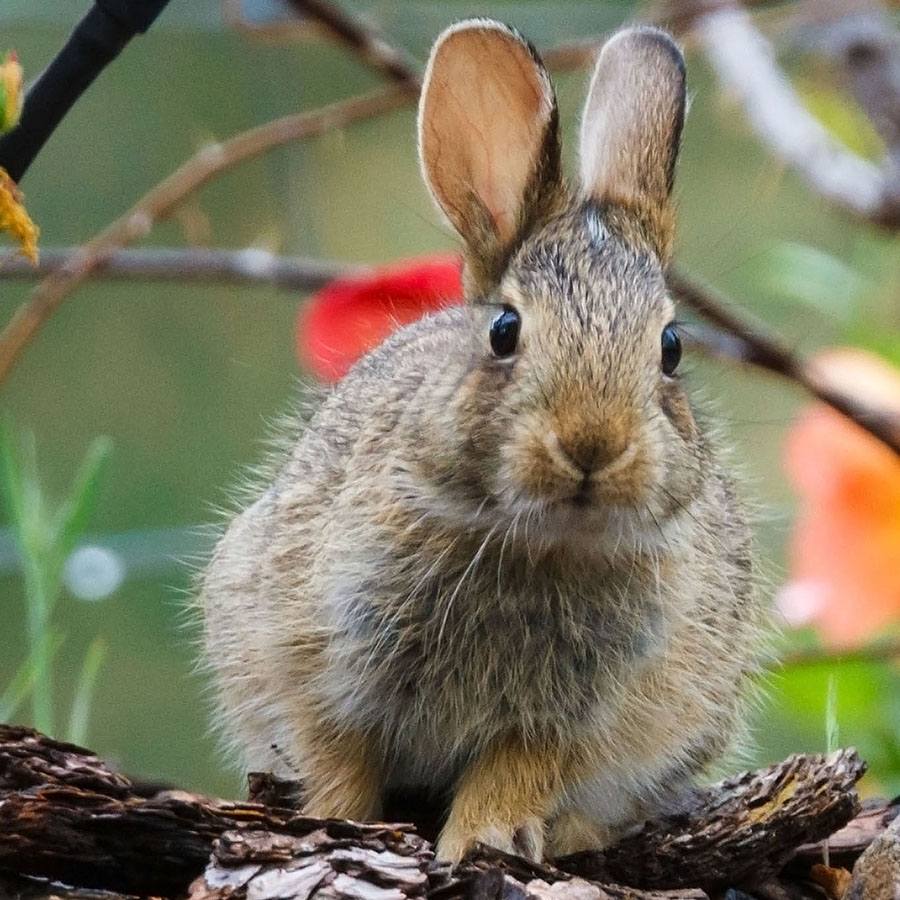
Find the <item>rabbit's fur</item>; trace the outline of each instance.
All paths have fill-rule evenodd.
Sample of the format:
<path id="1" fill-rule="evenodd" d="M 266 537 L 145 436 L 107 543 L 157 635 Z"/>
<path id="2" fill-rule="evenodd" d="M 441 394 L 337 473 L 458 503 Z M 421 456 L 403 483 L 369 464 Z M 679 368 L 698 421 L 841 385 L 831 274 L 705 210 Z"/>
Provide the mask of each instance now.
<path id="1" fill-rule="evenodd" d="M 741 506 L 712 444 L 693 416 L 681 382 L 661 373 L 659 336 L 675 314 L 662 275 L 673 245 L 670 191 L 685 107 L 682 56 L 666 34 L 651 28 L 629 28 L 610 40 L 598 60 L 582 121 L 580 191 L 571 193 L 561 176 L 555 97 L 535 50 L 513 31 L 493 21 L 470 20 L 445 31 L 433 49 L 420 108 L 420 149 L 426 182 L 466 245 L 466 303 L 405 327 L 357 364 L 322 405 L 268 490 L 234 520 L 214 554 L 202 586 L 207 661 L 215 672 L 224 722 L 248 765 L 303 777 L 310 815 L 376 818 L 388 788 L 423 785 L 453 797 L 437 855 L 457 861 L 476 840 L 537 857 L 603 845 L 722 753 L 740 726 L 743 692 L 758 652 L 764 614 L 753 585 L 750 535 Z M 503 304 L 521 313 L 521 335 L 512 358 L 495 358 L 488 333 Z"/>

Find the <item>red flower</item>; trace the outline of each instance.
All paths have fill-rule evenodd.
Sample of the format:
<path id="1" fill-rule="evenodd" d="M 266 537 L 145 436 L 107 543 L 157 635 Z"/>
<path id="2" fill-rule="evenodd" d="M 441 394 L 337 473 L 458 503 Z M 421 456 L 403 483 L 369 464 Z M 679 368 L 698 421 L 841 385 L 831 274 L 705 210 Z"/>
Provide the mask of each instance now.
<path id="1" fill-rule="evenodd" d="M 359 358 L 382 342 L 393 331 L 427 314 L 462 302 L 461 259 L 457 254 L 438 254 L 377 269 L 369 274 L 335 280 L 314 294 L 299 313 L 296 322 L 296 346 L 299 360 L 322 381 L 339 380 Z"/>
<path id="2" fill-rule="evenodd" d="M 783 612 L 792 624 L 812 624 L 831 647 L 853 647 L 877 635 L 880 630 L 900 620 L 900 458 L 881 442 L 832 409 L 818 405 L 806 411 L 789 431 L 785 452 L 785 468 L 802 500 L 790 545 L 790 579 L 778 598 Z M 820 354 L 814 361 L 814 371 L 820 382 L 865 400 L 877 408 L 900 416 L 900 373 L 880 359 L 862 350 L 840 349 Z"/>

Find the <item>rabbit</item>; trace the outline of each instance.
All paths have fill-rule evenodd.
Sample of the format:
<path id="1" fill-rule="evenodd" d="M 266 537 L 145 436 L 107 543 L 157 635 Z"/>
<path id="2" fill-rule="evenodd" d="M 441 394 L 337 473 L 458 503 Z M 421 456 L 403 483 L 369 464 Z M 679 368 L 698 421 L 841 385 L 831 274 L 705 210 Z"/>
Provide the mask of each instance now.
<path id="1" fill-rule="evenodd" d="M 214 675 L 223 725 L 247 767 L 303 778 L 308 815 L 376 820 L 389 790 L 422 787 L 447 800 L 449 811 L 436 844 L 436 858 L 456 864 L 479 841 L 535 860 L 608 845 L 718 760 L 741 732 L 767 615 L 756 586 L 753 543 L 747 516 L 710 433 L 695 417 L 679 374 L 680 340 L 664 275 L 673 244 L 672 183 L 686 106 L 683 56 L 666 32 L 633 26 L 611 37 L 597 58 L 580 125 L 580 184 L 570 189 L 562 173 L 557 104 L 547 72 L 534 48 L 510 26 L 473 18 L 444 30 L 431 51 L 419 107 L 419 152 L 425 183 L 464 244 L 465 304 L 435 313 L 397 332 L 358 362 L 322 403 L 268 486 L 229 524 L 200 583 L 206 660 Z"/>

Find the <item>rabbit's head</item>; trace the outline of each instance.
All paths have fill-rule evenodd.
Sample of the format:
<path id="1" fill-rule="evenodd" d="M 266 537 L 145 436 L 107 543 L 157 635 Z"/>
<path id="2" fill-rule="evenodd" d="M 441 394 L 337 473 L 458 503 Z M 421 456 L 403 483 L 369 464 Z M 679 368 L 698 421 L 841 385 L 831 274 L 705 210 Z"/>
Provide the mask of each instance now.
<path id="1" fill-rule="evenodd" d="M 608 40 L 593 72 L 581 123 L 579 188 L 572 192 L 562 177 L 556 99 L 547 73 L 533 47 L 510 28 L 490 20 L 469 20 L 449 28 L 437 41 L 429 62 L 419 113 L 419 148 L 425 179 L 435 199 L 465 243 L 467 302 L 476 336 L 472 366 L 465 377 L 455 412 L 461 436 L 487 495 L 504 514 L 538 513 L 551 533 L 554 525 L 594 527 L 613 516 L 648 533 L 690 501 L 704 472 L 702 442 L 677 373 L 680 346 L 664 275 L 673 243 L 672 183 L 686 106 L 683 56 L 666 33 L 647 27 L 628 28 Z"/>

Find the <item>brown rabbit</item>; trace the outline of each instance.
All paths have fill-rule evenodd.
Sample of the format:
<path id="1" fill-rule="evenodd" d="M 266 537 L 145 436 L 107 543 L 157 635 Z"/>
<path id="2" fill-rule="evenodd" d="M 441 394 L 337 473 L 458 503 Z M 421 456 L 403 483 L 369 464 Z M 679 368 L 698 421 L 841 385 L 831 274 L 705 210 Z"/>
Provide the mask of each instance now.
<path id="1" fill-rule="evenodd" d="M 684 59 L 668 35 L 652 28 L 625 29 L 605 44 L 592 78 L 581 126 L 579 190 L 570 192 L 561 175 L 557 106 L 548 76 L 534 49 L 513 30 L 490 20 L 469 20 L 445 30 L 432 50 L 419 111 L 420 154 L 426 182 L 465 244 L 467 303 L 407 326 L 357 364 L 322 405 L 266 491 L 233 521 L 214 554 L 202 587 L 207 661 L 215 673 L 224 723 L 248 767 L 272 769 L 304 778 L 312 816 L 377 818 L 388 789 L 422 786 L 451 796 L 449 816 L 437 846 L 438 857 L 457 862 L 475 841 L 539 857 L 604 845 L 723 753 L 737 731 L 766 616 L 753 586 L 751 539 L 742 509 L 709 437 L 695 420 L 677 370 L 681 347 L 663 274 L 673 243 L 672 184 L 685 107 Z"/>

